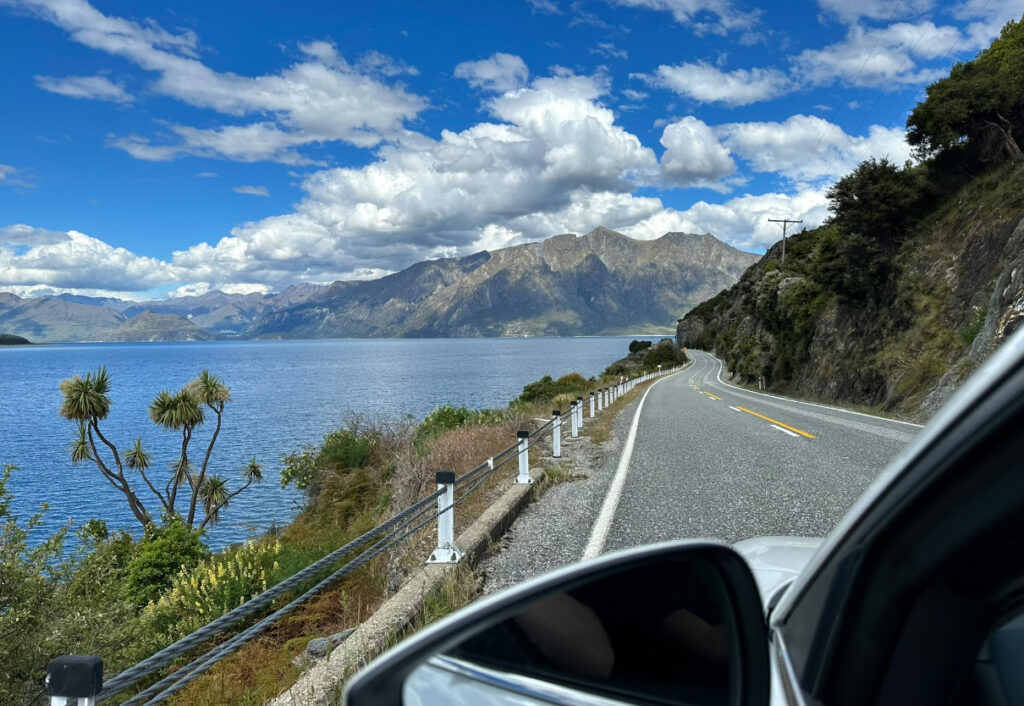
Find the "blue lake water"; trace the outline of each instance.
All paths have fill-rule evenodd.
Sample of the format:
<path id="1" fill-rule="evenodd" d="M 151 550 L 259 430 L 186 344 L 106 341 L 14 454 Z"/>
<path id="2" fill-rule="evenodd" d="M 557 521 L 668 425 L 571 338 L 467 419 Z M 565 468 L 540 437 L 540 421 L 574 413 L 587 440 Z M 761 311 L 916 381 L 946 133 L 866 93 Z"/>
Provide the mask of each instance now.
<path id="1" fill-rule="evenodd" d="M 14 511 L 24 519 L 44 501 L 49 503 L 44 530 L 100 516 L 113 528 L 139 529 L 122 496 L 105 482 L 91 463 L 72 465 L 67 448 L 75 436 L 75 425 L 58 416 L 60 380 L 106 366 L 112 378 L 112 411 L 100 430 L 121 449 L 140 436 L 153 457 L 153 468 L 166 479 L 165 468 L 177 455 L 180 434 L 159 429 L 148 418 L 147 405 L 160 389 L 177 390 L 205 368 L 224 379 L 232 394 L 209 468 L 237 485 L 240 470 L 254 454 L 264 467 L 264 483 L 240 494 L 222 514 L 221 522 L 207 537 L 214 548 L 243 539 L 271 525 L 291 520 L 301 499 L 295 490 L 279 488 L 280 455 L 321 439 L 354 412 L 378 417 L 422 419 L 432 408 L 445 404 L 478 408 L 503 407 L 528 383 L 545 375 L 559 376 L 575 371 L 590 377 L 626 353 L 631 338 L 411 339 L 84 344 L 0 348 L 0 463 L 18 465 L 9 485 L 15 496 Z M 201 460 L 213 425 L 207 422 L 190 445 L 190 458 Z M 152 498 L 140 479 L 136 478 L 140 498 Z M 157 501 L 146 503 L 152 514 L 159 514 Z"/>

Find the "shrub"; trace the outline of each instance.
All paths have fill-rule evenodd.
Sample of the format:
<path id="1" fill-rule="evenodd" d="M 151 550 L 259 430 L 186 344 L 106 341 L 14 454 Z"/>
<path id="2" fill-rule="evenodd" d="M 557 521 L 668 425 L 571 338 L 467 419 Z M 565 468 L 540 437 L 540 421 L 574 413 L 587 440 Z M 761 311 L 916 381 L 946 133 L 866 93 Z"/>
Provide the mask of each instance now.
<path id="1" fill-rule="evenodd" d="M 189 530 L 182 521 L 175 518 L 162 527 L 151 524 L 146 526 L 145 535 L 139 544 L 138 552 L 129 564 L 125 581 L 126 597 L 137 606 L 142 607 L 155 600 L 170 586 L 174 576 L 183 567 L 187 569 L 194 567 L 210 554 L 202 542 L 200 533 Z"/>
<path id="2" fill-rule="evenodd" d="M 232 548 L 203 560 L 191 568 L 182 567 L 172 578 L 169 589 L 144 609 L 144 616 L 156 632 L 172 639 L 178 639 L 261 593 L 284 578 L 277 560 L 282 550 L 280 541 L 255 543 L 251 540 L 238 547 Z"/>
<path id="3" fill-rule="evenodd" d="M 524 386 L 522 393 L 512 402 L 512 406 L 524 404 L 545 402 L 563 394 L 581 394 L 590 390 L 590 382 L 578 373 L 572 372 L 554 381 L 549 375 Z"/>
<path id="4" fill-rule="evenodd" d="M 482 424 L 496 424 L 504 421 L 504 417 L 498 410 L 477 410 L 464 407 L 453 407 L 449 405 L 434 408 L 417 428 L 417 435 L 420 439 L 438 436 L 440 434 L 464 426 Z"/>
<path id="5" fill-rule="evenodd" d="M 652 346 L 652 342 L 648 340 L 633 340 L 629 345 L 629 353 L 632 354 L 640 352 L 651 347 Z"/>
<path id="6" fill-rule="evenodd" d="M 645 369 L 656 369 L 659 364 L 664 367 L 668 367 L 685 363 L 688 360 L 684 352 L 680 349 L 669 339 L 664 339 L 656 345 L 650 348 L 644 356 L 642 364 Z"/>

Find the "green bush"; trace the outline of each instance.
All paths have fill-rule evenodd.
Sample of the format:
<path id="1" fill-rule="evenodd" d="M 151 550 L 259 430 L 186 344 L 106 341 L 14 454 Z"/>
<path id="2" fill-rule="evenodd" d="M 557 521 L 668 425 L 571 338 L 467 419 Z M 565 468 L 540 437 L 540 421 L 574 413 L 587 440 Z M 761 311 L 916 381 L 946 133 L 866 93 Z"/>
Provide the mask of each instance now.
<path id="1" fill-rule="evenodd" d="M 366 435 L 359 435 L 347 429 L 342 429 L 331 433 L 326 436 L 323 444 L 320 459 L 321 463 L 342 469 L 362 468 L 368 463 L 372 449 L 373 439 Z"/>
<path id="2" fill-rule="evenodd" d="M 132 603 L 140 608 L 157 599 L 171 584 L 174 577 L 183 567 L 187 569 L 194 567 L 201 561 L 209 556 L 209 551 L 202 542 L 200 533 L 191 531 L 179 520 L 175 518 L 162 527 L 152 524 L 146 526 L 145 535 L 139 544 L 137 553 L 128 565 L 125 581 L 125 595 Z"/>
<path id="3" fill-rule="evenodd" d="M 642 351 L 651 347 L 652 345 L 652 341 L 646 340 L 633 340 L 629 345 L 629 353 L 632 354 Z"/>
<path id="4" fill-rule="evenodd" d="M 538 403 L 550 400 L 562 394 L 575 394 L 579 395 L 590 390 L 590 382 L 580 374 L 572 372 L 554 381 L 550 376 L 545 376 L 539 380 L 528 384 L 524 387 L 522 393 L 510 404 L 515 405 Z"/>
<path id="5" fill-rule="evenodd" d="M 652 370 L 656 369 L 659 364 L 666 368 L 676 365 L 680 365 L 686 362 L 687 358 L 684 352 L 679 348 L 669 339 L 664 339 L 651 348 L 645 353 L 642 364 L 645 369 Z"/>

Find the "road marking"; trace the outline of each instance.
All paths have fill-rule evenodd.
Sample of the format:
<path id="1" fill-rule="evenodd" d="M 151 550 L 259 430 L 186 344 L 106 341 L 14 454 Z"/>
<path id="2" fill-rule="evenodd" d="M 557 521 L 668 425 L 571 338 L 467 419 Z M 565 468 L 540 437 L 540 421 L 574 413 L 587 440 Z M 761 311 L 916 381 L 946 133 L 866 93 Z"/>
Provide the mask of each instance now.
<path id="1" fill-rule="evenodd" d="M 633 418 L 616 472 L 602 506 L 583 554 L 582 558 L 586 559 L 596 557 L 601 553 L 610 530 L 613 518 L 618 506 L 628 471 L 638 428 L 641 413 L 648 394 L 660 382 L 673 376 L 667 375 L 649 386 L 641 399 Z"/>
<path id="2" fill-rule="evenodd" d="M 739 412 L 742 411 L 738 408 L 734 406 L 730 406 L 729 408 L 735 411 Z"/>
<path id="3" fill-rule="evenodd" d="M 779 421 L 748 409 L 744 407 L 735 407 L 737 411 L 745 412 L 752 415 L 767 421 L 772 424 L 782 427 L 803 436 L 807 438 L 816 438 L 815 435 L 791 426 Z"/>
<path id="4" fill-rule="evenodd" d="M 718 381 L 738 391 L 788 402 L 826 409 L 888 422 L 923 428 L 923 425 L 896 419 L 858 412 L 840 407 L 815 403 L 774 395 L 764 392 L 750 390 L 730 383 L 722 379 L 722 374 L 724 367 L 724 362 L 711 354 L 705 352 L 706 355 L 719 362 L 719 370 L 717 374 Z"/>
<path id="5" fill-rule="evenodd" d="M 722 402 L 722 398 L 715 395 L 706 391 L 703 391 L 703 394 L 707 395 L 709 397 Z"/>
<path id="6" fill-rule="evenodd" d="M 776 425 L 774 424 L 769 425 L 775 429 L 782 432 L 787 434 L 793 437 L 797 437 L 798 439 L 798 434 L 794 432 Z"/>

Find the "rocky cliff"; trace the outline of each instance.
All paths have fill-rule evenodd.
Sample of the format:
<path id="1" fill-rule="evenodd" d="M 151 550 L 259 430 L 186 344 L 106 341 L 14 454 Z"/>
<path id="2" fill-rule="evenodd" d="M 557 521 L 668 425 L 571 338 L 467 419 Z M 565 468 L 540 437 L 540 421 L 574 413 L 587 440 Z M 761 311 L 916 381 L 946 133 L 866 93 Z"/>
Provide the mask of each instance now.
<path id="1" fill-rule="evenodd" d="M 669 233 L 652 242 L 635 240 L 608 229 L 599 228 L 583 236 L 564 234 L 543 241 L 457 258 L 419 263 L 393 275 L 368 282 L 341 282 L 297 306 L 264 316 L 249 335 L 265 338 L 371 337 L 376 336 L 487 336 L 572 335 L 670 331 L 678 317 L 695 304 L 732 283 L 757 256 L 734 249 L 710 235 Z"/>
<path id="2" fill-rule="evenodd" d="M 739 380 L 753 384 L 762 376 L 768 388 L 815 399 L 860 404 L 920 419 L 927 418 L 1024 319 L 1024 165 L 1005 164 L 974 179 L 941 201 L 902 241 L 872 253 L 861 247 L 844 249 L 848 237 L 833 224 L 799 234 L 788 240 L 785 269 L 781 268 L 781 247 L 777 244 L 742 276 L 737 284 L 689 312 L 676 329 L 679 344 L 716 351 Z"/>

